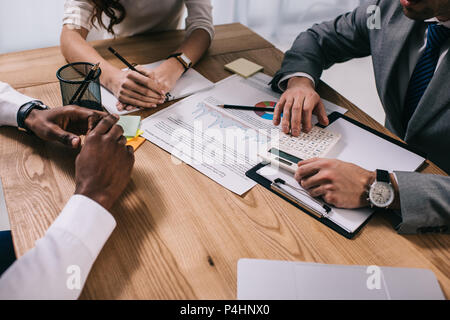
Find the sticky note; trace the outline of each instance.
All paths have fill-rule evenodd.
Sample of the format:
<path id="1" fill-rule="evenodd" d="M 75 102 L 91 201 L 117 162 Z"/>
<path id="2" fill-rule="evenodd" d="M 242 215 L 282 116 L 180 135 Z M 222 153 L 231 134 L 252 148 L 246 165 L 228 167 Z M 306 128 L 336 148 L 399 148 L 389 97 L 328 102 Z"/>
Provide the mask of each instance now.
<path id="1" fill-rule="evenodd" d="M 140 116 L 120 116 L 120 118 L 118 122 L 117 121 L 117 125 L 119 125 L 123 128 L 125 137 L 135 137 L 140 126 L 141 118 Z"/>
<path id="2" fill-rule="evenodd" d="M 134 139 L 140 136 L 144 133 L 144 131 L 139 129 L 134 137 L 127 137 L 127 141 L 133 140 Z"/>
<path id="3" fill-rule="evenodd" d="M 225 69 L 232 72 L 236 73 L 242 76 L 243 77 L 247 78 L 258 72 L 263 70 L 263 67 L 246 59 L 242 58 L 240 58 L 226 65 L 225 64 Z"/>
<path id="4" fill-rule="evenodd" d="M 146 139 L 142 137 L 137 137 L 132 139 L 127 142 L 127 145 L 132 146 L 135 152 L 146 140 Z"/>

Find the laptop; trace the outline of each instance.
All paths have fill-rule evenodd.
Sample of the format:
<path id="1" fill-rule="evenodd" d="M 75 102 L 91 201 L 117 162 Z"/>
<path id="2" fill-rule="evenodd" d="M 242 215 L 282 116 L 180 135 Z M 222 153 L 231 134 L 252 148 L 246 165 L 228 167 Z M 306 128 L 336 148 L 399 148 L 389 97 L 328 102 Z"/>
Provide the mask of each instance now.
<path id="1" fill-rule="evenodd" d="M 425 269 L 383 267 L 374 266 L 332 265 L 312 263 L 245 259 L 241 259 L 238 263 L 238 291 L 237 296 L 239 300 L 412 300 L 443 300 L 445 297 L 433 272 Z"/>

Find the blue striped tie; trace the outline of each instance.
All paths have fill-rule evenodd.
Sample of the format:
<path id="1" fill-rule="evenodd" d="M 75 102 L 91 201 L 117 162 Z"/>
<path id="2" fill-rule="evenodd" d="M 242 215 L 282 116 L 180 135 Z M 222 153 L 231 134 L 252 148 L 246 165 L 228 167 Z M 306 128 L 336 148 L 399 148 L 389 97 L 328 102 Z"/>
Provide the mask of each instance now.
<path id="1" fill-rule="evenodd" d="M 433 24 L 429 24 L 428 29 L 426 49 L 420 58 L 414 70 L 410 80 L 406 96 L 404 108 L 403 119 L 404 128 L 406 129 L 410 120 L 427 88 L 432 79 L 439 60 L 441 46 L 446 42 L 450 36 L 450 29 L 441 25 Z"/>

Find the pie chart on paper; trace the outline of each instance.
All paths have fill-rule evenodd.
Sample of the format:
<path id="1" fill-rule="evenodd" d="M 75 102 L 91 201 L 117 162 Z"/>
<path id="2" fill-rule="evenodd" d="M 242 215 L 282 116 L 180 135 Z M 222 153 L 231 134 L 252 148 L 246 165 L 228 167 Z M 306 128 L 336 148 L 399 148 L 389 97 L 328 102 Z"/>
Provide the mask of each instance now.
<path id="1" fill-rule="evenodd" d="M 255 111 L 256 114 L 260 117 L 264 119 L 272 121 L 273 119 L 273 112 Z M 275 107 L 276 103 L 277 102 L 269 101 L 263 101 L 256 104 L 255 107 L 266 108 L 271 108 Z"/>

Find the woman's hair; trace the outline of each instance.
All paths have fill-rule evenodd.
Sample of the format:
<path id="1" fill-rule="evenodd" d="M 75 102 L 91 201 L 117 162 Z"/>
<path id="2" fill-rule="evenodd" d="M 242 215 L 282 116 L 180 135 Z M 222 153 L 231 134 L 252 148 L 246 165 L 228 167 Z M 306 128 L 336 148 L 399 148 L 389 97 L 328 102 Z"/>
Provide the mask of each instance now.
<path id="1" fill-rule="evenodd" d="M 90 0 L 94 5 L 94 10 L 91 19 L 92 25 L 96 22 L 110 33 L 114 35 L 113 27 L 123 21 L 126 15 L 126 10 L 120 2 L 120 0 Z M 104 14 L 111 19 L 107 27 L 102 20 L 102 16 L 103 12 Z"/>

